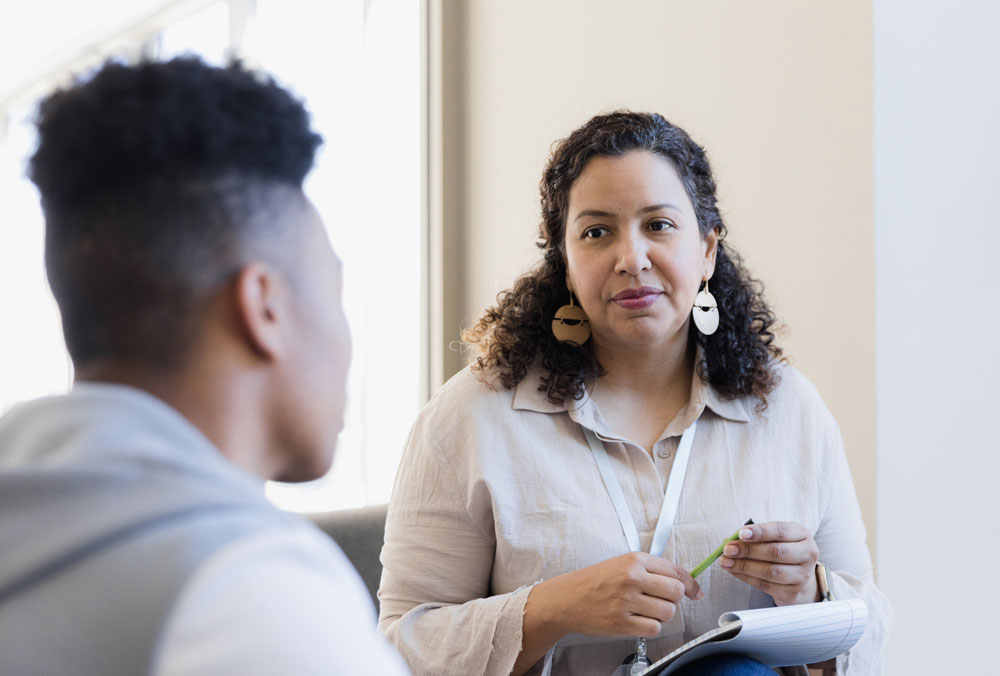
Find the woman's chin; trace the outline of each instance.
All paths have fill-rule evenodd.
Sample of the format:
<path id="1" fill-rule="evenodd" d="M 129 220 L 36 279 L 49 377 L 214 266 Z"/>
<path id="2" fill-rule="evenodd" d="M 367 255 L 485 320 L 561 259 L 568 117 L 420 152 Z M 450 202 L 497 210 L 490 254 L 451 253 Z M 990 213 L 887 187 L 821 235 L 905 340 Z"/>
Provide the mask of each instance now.
<path id="1" fill-rule="evenodd" d="M 676 340 L 682 333 L 683 329 L 667 324 L 660 319 L 649 317 L 637 317 L 628 320 L 613 328 L 607 342 L 609 349 L 623 348 L 628 349 L 646 349 L 666 347 L 680 341 Z"/>

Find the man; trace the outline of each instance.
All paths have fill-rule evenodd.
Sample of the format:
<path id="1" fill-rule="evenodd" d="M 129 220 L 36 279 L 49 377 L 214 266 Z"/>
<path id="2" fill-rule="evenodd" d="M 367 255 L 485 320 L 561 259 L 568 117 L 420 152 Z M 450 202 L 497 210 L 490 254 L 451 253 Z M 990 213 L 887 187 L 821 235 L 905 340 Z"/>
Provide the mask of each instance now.
<path id="1" fill-rule="evenodd" d="M 300 189 L 322 139 L 311 130 L 304 106 L 270 80 L 235 65 L 219 69 L 188 58 L 129 66 L 109 63 L 88 81 L 52 95 L 38 109 L 39 142 L 28 171 L 40 192 L 46 223 L 46 268 L 76 373 L 71 393 L 22 404 L 0 419 L 0 674 L 401 674 L 402 660 L 375 635 L 375 615 L 360 580 L 340 551 L 305 520 L 275 510 L 263 496 L 263 480 L 303 481 L 327 471 L 342 424 L 350 342 L 340 300 L 340 267 L 317 213 Z"/>

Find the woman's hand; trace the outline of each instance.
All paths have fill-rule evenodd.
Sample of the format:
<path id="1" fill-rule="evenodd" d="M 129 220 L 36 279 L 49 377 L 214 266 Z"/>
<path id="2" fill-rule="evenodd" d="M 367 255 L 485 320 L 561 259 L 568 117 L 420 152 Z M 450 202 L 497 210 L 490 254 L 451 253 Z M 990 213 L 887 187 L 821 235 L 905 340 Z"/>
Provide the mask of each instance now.
<path id="1" fill-rule="evenodd" d="M 770 522 L 745 526 L 740 532 L 740 539 L 726 545 L 720 565 L 738 579 L 771 595 L 778 606 L 817 602 L 820 598 L 815 572 L 819 549 L 809 531 L 802 525 L 790 522 Z"/>
<path id="2" fill-rule="evenodd" d="M 673 617 L 681 598 L 685 595 L 692 599 L 700 599 L 703 595 L 697 582 L 682 568 L 674 562 L 639 551 L 613 558 L 568 574 L 575 594 L 567 610 L 573 625 L 571 631 L 596 636 L 617 636 L 621 635 L 653 637 L 659 634 L 663 624 Z"/>
<path id="3" fill-rule="evenodd" d="M 521 676 L 534 664 L 563 636 L 570 632 L 598 636 L 633 636 L 654 637 L 660 633 L 663 624 L 675 615 L 678 601 L 684 596 L 697 600 L 704 596 L 697 582 L 680 566 L 663 558 L 640 552 L 615 557 L 582 569 L 551 578 L 535 585 L 528 596 L 524 611 L 522 629 L 522 648 L 512 671 L 513 676 Z"/>
<path id="4" fill-rule="evenodd" d="M 612 558 L 579 570 L 557 576 L 536 584 L 528 596 L 522 621 L 522 648 L 512 671 L 513 676 L 521 676 L 534 664 L 563 636 L 570 632 L 597 636 L 632 636 L 655 637 L 676 612 L 679 601 L 684 596 L 697 600 L 704 596 L 697 582 L 680 566 L 663 558 L 640 552 L 635 552 Z"/>
<path id="5" fill-rule="evenodd" d="M 703 596 L 698 583 L 680 566 L 663 558 L 640 552 L 635 552 L 612 558 L 585 568 L 555 577 L 536 585 L 529 597 L 528 605 L 544 596 L 555 602 L 553 609 L 561 620 L 563 634 L 572 632 L 598 636 L 638 636 L 653 637 L 660 633 L 663 624 L 673 617 L 682 596 L 697 599 Z"/>

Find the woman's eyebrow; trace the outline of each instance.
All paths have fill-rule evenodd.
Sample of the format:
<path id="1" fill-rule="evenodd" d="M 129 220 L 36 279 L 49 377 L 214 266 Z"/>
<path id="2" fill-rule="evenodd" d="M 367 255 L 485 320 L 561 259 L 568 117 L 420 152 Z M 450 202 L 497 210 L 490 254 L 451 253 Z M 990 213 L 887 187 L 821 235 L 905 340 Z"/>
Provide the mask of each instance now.
<path id="1" fill-rule="evenodd" d="M 671 203 L 661 203 L 644 207 L 639 210 L 639 213 L 646 213 L 658 211 L 667 209 L 671 209 L 677 211 L 682 211 L 680 207 Z"/>
<path id="2" fill-rule="evenodd" d="M 671 203 L 661 203 L 643 207 L 639 209 L 638 213 L 643 214 L 667 209 L 671 209 L 677 211 L 682 211 L 680 207 Z M 574 220 L 574 222 L 582 218 L 590 216 L 605 218 L 613 218 L 616 216 L 610 212 L 594 209 L 588 209 L 580 212 Z"/>
<path id="3" fill-rule="evenodd" d="M 614 214 L 604 211 L 592 209 L 588 209 L 580 212 L 574 220 L 575 221 L 585 217 L 592 216 L 606 218 L 614 218 Z"/>

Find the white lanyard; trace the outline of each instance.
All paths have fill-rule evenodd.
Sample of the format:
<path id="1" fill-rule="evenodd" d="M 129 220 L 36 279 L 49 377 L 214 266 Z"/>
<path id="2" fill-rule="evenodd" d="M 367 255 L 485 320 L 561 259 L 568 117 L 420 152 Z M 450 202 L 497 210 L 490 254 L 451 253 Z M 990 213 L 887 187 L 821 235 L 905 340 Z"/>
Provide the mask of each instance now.
<path id="1" fill-rule="evenodd" d="M 661 510 L 650 549 L 650 553 L 659 556 L 663 555 L 674 524 L 697 425 L 697 418 L 682 435 L 668 481 Z M 611 465 L 610 459 L 603 444 L 592 430 L 584 428 L 584 432 L 596 461 L 604 482 L 616 511 L 631 552 L 641 551 L 639 534 L 625 500 L 620 483 Z"/>

